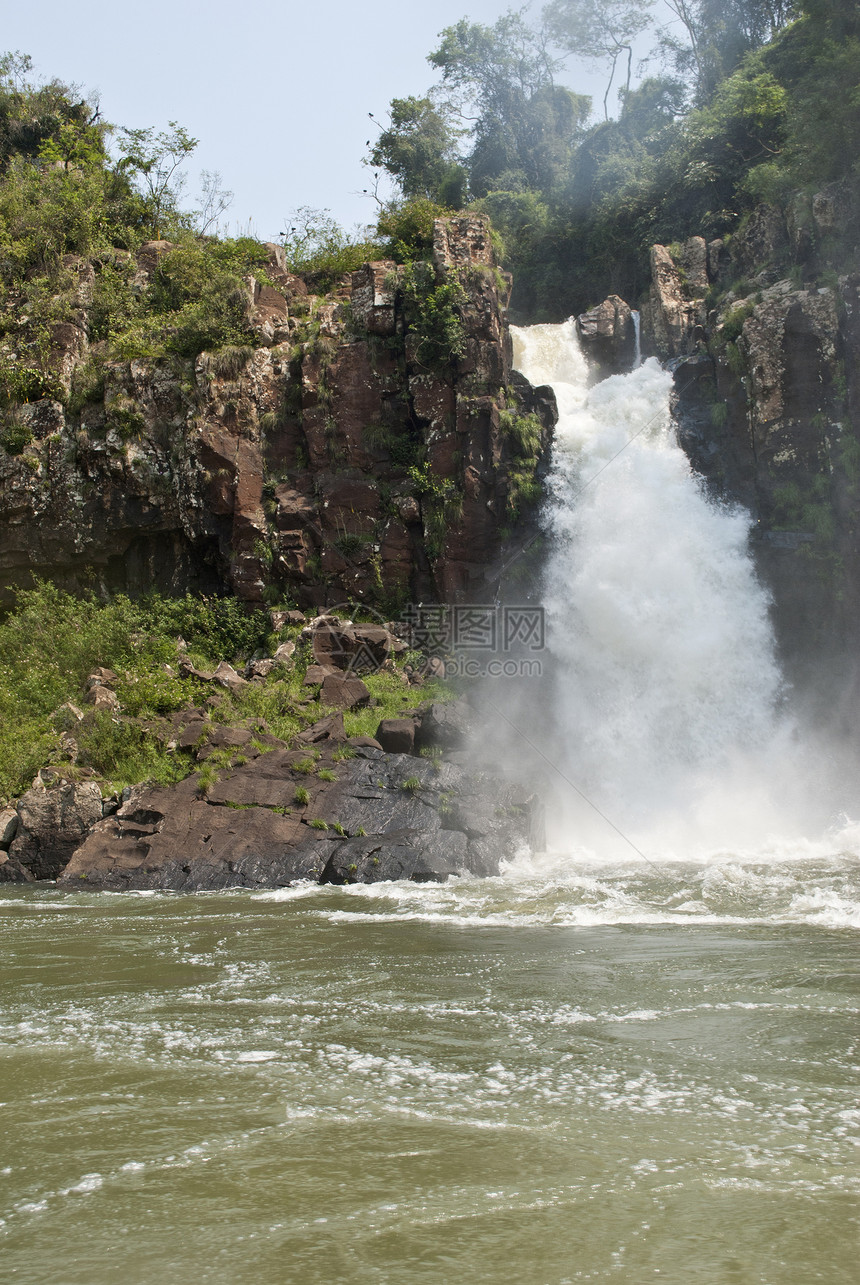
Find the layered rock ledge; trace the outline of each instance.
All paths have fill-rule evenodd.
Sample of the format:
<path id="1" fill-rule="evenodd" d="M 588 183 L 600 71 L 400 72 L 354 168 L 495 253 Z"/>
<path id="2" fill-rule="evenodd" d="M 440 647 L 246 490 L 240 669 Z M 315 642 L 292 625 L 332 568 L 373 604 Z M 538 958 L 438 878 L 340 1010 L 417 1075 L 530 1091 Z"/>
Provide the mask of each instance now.
<path id="1" fill-rule="evenodd" d="M 173 788 L 137 789 L 115 814 L 97 823 L 60 873 L 59 886 L 110 889 L 197 891 L 235 887 L 274 888 L 304 880 L 338 884 L 402 879 L 437 882 L 459 875 L 495 875 L 501 862 L 526 846 L 534 802 L 522 789 L 470 773 L 457 764 L 389 754 L 371 746 L 357 746 L 354 758 L 335 762 L 329 749 L 318 761 L 319 769 L 337 776 L 332 782 L 302 772 L 302 751 L 275 750 L 226 775 L 204 795 L 193 777 Z M 296 803 L 296 791 L 307 791 L 307 802 Z"/>

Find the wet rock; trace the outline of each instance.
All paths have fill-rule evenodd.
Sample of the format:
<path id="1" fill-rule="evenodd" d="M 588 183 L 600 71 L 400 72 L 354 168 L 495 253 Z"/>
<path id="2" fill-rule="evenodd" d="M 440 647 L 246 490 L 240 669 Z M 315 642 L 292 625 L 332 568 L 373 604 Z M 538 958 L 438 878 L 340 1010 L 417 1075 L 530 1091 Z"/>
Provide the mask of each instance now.
<path id="1" fill-rule="evenodd" d="M 29 883 L 34 881 L 34 875 L 16 859 L 9 856 L 7 852 L 0 850 L 0 884 L 6 883 L 15 884 Z"/>
<path id="2" fill-rule="evenodd" d="M 617 295 L 612 295 L 596 307 L 578 316 L 576 322 L 576 328 L 584 351 L 596 364 L 602 374 L 611 374 L 629 370 L 633 363 L 635 351 L 635 328 L 632 310 L 626 302 Z"/>
<path id="3" fill-rule="evenodd" d="M 113 815 L 95 823 L 61 875 L 65 885 L 113 888 L 167 888 L 183 890 L 237 886 L 274 887 L 301 879 L 340 883 L 384 879 L 442 880 L 458 873 L 497 874 L 500 860 L 511 856 L 526 842 L 532 800 L 519 788 L 474 775 L 454 765 L 383 753 L 364 737 L 351 741 L 356 757 L 332 762 L 334 781 L 307 771 L 307 749 L 276 749 L 222 775 L 203 796 L 194 777 L 173 788 L 136 788 Z M 298 787 L 307 792 L 307 802 L 295 802 Z M 337 736 L 316 743 L 340 744 Z"/>
<path id="4" fill-rule="evenodd" d="M 330 853 L 320 882 L 339 885 L 396 880 L 408 880 L 414 882 L 445 882 L 448 878 L 461 874 L 466 867 L 467 840 L 464 834 L 452 831 L 428 835 L 405 830 L 373 838 L 355 838 L 326 845 Z"/>

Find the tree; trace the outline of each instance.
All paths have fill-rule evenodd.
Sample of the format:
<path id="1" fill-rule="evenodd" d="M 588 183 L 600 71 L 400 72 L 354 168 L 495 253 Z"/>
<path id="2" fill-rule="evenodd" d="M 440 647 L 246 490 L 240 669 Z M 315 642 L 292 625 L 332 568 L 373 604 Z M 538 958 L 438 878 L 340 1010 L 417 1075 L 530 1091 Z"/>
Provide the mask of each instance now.
<path id="1" fill-rule="evenodd" d="M 632 76 L 633 42 L 651 23 L 650 10 L 655 0 L 639 0 L 635 4 L 629 0 L 553 0 L 543 11 L 545 27 L 551 38 L 569 53 L 595 63 L 609 63 L 610 73 L 603 101 L 605 119 L 609 117 L 608 102 L 619 61 L 626 55 L 626 77 L 624 91 L 629 94 Z"/>
<path id="2" fill-rule="evenodd" d="M 181 172 L 181 166 L 198 146 L 198 140 L 191 137 L 186 130 L 175 121 L 169 121 L 169 131 L 156 132 L 155 128 L 137 129 L 121 128 L 119 148 L 122 157 L 118 166 L 119 172 L 132 174 L 139 183 L 148 206 L 154 233 L 157 239 L 161 234 L 164 217 L 175 209 L 185 185 L 185 177 Z"/>
<path id="3" fill-rule="evenodd" d="M 77 110 L 82 113 L 75 118 L 64 121 L 41 145 L 38 153 L 40 160 L 60 165 L 66 170 L 102 164 L 105 160 L 104 129 L 97 124 L 100 113 L 97 106 L 91 114 L 83 112 L 84 104 L 79 104 Z"/>
<path id="4" fill-rule="evenodd" d="M 440 93 L 448 93 L 449 110 L 471 124 L 473 148 L 467 162 L 472 196 L 481 197 L 491 190 L 520 190 L 552 187 L 569 162 L 575 142 L 590 109 L 590 100 L 554 85 L 553 75 L 561 63 L 550 55 L 545 34 L 530 27 L 524 19 L 524 10 L 510 11 L 489 27 L 462 20 L 441 32 L 441 44 L 427 59 L 443 73 Z"/>
<path id="5" fill-rule="evenodd" d="M 680 39 L 666 27 L 661 32 L 659 48 L 680 73 L 695 76 L 695 97 L 700 104 L 709 101 L 719 84 L 737 68 L 747 54 L 769 42 L 800 13 L 796 0 L 664 0 L 683 29 L 685 38 Z"/>
<path id="6" fill-rule="evenodd" d="M 457 157 L 457 141 L 464 131 L 453 128 L 450 122 L 450 114 L 436 107 L 429 97 L 391 100 L 389 126 L 381 132 L 369 155 L 368 162 L 373 168 L 386 170 L 395 180 L 407 201 L 422 198 L 458 209 L 464 200 L 467 176 Z"/>
<path id="7" fill-rule="evenodd" d="M 200 197 L 201 208 L 194 212 L 195 227 L 198 234 L 202 236 L 206 234 L 211 226 L 215 223 L 215 235 L 218 235 L 218 221 L 232 203 L 234 193 L 223 188 L 221 174 L 217 171 L 202 170 L 200 175 L 201 187 Z"/>
<path id="8" fill-rule="evenodd" d="M 31 56 L 18 51 L 8 51 L 0 56 L 0 88 L 20 94 L 33 90 L 27 78 L 33 70 L 33 62 Z"/>

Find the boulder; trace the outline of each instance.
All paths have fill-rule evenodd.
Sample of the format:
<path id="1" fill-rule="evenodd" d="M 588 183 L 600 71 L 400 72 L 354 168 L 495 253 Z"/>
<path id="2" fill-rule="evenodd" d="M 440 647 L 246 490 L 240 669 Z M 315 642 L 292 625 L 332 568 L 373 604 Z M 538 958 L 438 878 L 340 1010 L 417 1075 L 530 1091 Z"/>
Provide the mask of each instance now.
<path id="1" fill-rule="evenodd" d="M 97 710 L 105 710 L 112 713 L 120 710 L 120 703 L 116 693 L 109 688 L 101 685 L 92 686 L 86 693 L 85 698 L 86 703 L 92 706 Z"/>
<path id="2" fill-rule="evenodd" d="M 102 817 L 102 796 L 99 787 L 93 782 L 78 783 L 58 778 L 46 785 L 40 779 L 17 803 L 18 830 L 9 850 L 9 855 L 21 864 L 35 879 L 52 879 L 57 877 L 87 833 Z"/>
<path id="3" fill-rule="evenodd" d="M 273 659 L 277 665 L 286 665 L 290 664 L 295 653 L 296 647 L 295 642 L 288 640 L 277 647 Z"/>
<path id="4" fill-rule="evenodd" d="M 85 687 L 89 690 L 94 687 L 103 686 L 110 688 L 114 688 L 117 684 L 119 680 L 119 676 L 112 670 L 103 667 L 99 667 L 91 672 L 86 681 Z"/>
<path id="5" fill-rule="evenodd" d="M 234 693 L 239 692 L 245 688 L 246 682 L 229 663 L 222 661 L 217 667 L 212 676 L 212 680 Z"/>
<path id="6" fill-rule="evenodd" d="M 377 727 L 375 739 L 386 753 L 410 755 L 414 753 L 417 722 L 415 718 L 383 719 Z"/>
<path id="7" fill-rule="evenodd" d="M 286 627 L 304 626 L 307 621 L 303 612 L 293 609 L 270 609 L 269 616 L 273 631 L 279 632 Z"/>
<path id="8" fill-rule="evenodd" d="M 17 831 L 19 822 L 17 812 L 13 809 L 7 808 L 0 810 L 0 850 L 8 850 L 11 843 L 14 838 Z"/>
<path id="9" fill-rule="evenodd" d="M 473 714 L 465 700 L 461 699 L 450 703 L 435 702 L 422 710 L 415 737 L 415 744 L 417 749 L 431 748 L 448 751 L 464 748 L 470 730 Z"/>
<path id="10" fill-rule="evenodd" d="M 339 711 L 318 721 L 299 735 L 295 740 L 301 744 L 316 744 L 327 741 L 339 743 L 346 739 L 342 712 Z"/>
<path id="11" fill-rule="evenodd" d="M 576 328 L 583 348 L 587 355 L 593 359 L 603 374 L 619 373 L 630 369 L 634 361 L 636 341 L 633 313 L 628 304 L 617 295 L 612 295 L 596 307 L 578 316 L 576 322 Z"/>
<path id="12" fill-rule="evenodd" d="M 244 677 L 246 681 L 263 681 L 271 672 L 275 668 L 276 662 L 274 658 L 264 658 L 266 659 L 251 660 L 247 662 L 244 671 Z"/>
<path id="13" fill-rule="evenodd" d="M 356 649 L 356 640 L 352 627 L 324 616 L 318 625 L 314 622 L 312 637 L 312 649 L 314 658 L 318 665 L 334 669 L 346 670 Z"/>
<path id="14" fill-rule="evenodd" d="M 34 877 L 28 869 L 17 860 L 10 857 L 5 851 L 0 851 L 0 884 L 7 883 L 29 883 L 34 881 Z"/>
<path id="15" fill-rule="evenodd" d="M 353 677 L 345 677 L 330 673 L 324 678 L 320 692 L 320 704 L 331 709 L 353 709 L 368 705 L 371 698 L 369 690 L 360 679 Z"/>
<path id="16" fill-rule="evenodd" d="M 303 686 L 310 686 L 321 685 L 324 681 L 326 677 L 341 674 L 342 677 L 342 671 L 332 665 L 314 664 L 307 667 L 306 673 L 303 682 Z"/>
<path id="17" fill-rule="evenodd" d="M 355 838 L 330 845 L 330 853 L 321 882 L 338 885 L 397 880 L 408 880 L 412 882 L 442 882 L 464 871 L 468 843 L 466 835 L 455 831 L 442 831 L 429 835 L 407 829 L 387 834 L 383 837 Z"/>

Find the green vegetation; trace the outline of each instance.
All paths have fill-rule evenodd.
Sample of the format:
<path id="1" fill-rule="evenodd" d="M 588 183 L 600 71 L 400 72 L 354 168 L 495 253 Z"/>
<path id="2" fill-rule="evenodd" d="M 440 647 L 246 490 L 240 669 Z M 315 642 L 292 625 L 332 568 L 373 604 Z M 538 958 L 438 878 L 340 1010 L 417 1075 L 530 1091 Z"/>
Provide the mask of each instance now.
<path id="1" fill-rule="evenodd" d="M 374 736 L 380 720 L 402 717 L 404 709 L 414 707 L 416 700 L 415 689 L 405 689 L 402 678 L 399 674 L 388 671 L 381 671 L 374 674 L 366 675 L 363 680 L 377 703 L 372 707 L 344 712 L 344 724 L 348 736 Z M 421 701 L 446 702 L 456 698 L 456 693 L 443 682 L 435 680 L 422 685 L 419 695 Z"/>
<path id="2" fill-rule="evenodd" d="M 352 235 L 344 231 L 327 211 L 305 206 L 293 211 L 288 221 L 290 226 L 283 239 L 283 245 L 288 266 L 291 271 L 304 277 L 316 293 L 324 294 L 345 274 L 355 270 L 368 261 L 385 257 L 379 240 L 372 238 L 367 229 L 359 229 Z"/>
<path id="3" fill-rule="evenodd" d="M 118 359 L 189 360 L 205 349 L 249 353 L 256 340 L 249 323 L 252 296 L 248 278 L 267 284 L 268 250 L 253 238 L 218 238 L 207 231 L 230 202 L 216 175 L 204 173 L 200 210 L 182 209 L 183 167 L 197 143 L 176 121 L 166 131 L 114 129 L 102 120 L 95 100 L 82 100 L 80 88 L 56 82 L 36 83 L 29 57 L 8 54 L 0 58 L 0 408 L 50 396 L 77 410 L 89 399 L 102 397 L 105 362 Z M 76 374 L 71 396 L 59 381 L 49 359 L 57 325 L 79 322 L 83 305 L 88 309 L 88 333 L 94 351 Z M 2 445 L 20 454 L 24 428 L 4 426 Z M 124 436 L 134 432 L 135 424 L 117 412 L 114 422 Z M 111 157 L 105 144 L 112 132 L 118 157 Z M 155 244 L 139 255 L 146 242 Z"/>
<path id="4" fill-rule="evenodd" d="M 514 407 L 500 412 L 500 428 L 510 454 L 511 460 L 508 471 L 509 485 L 507 507 L 512 520 L 519 516 L 523 508 L 536 503 L 541 494 L 541 487 L 536 472 L 542 448 L 543 430 L 538 417 L 532 413 L 524 414 Z"/>
<path id="5" fill-rule="evenodd" d="M 85 711 L 84 686 L 87 676 L 100 665 L 118 674 L 117 695 L 127 718 L 147 720 L 163 716 L 210 694 L 196 679 L 181 680 L 164 668 L 177 662 L 176 638 L 183 637 L 196 664 L 203 667 L 253 652 L 267 638 L 269 625 L 265 613 L 247 613 L 235 599 L 166 599 L 155 597 L 135 603 L 120 595 L 107 605 L 91 599 L 76 599 L 45 583 L 32 590 L 19 592 L 17 608 L 0 625 L 0 798 L 12 798 L 28 786 L 36 771 L 50 761 L 62 761 L 61 733 L 72 733 L 78 745 L 78 765 L 120 786 L 148 778 L 166 783 L 188 774 L 191 764 L 169 753 L 138 724 L 113 721 L 105 711 L 90 711 L 82 724 L 64 706 L 70 701 Z"/>
<path id="6" fill-rule="evenodd" d="M 28 787 L 39 768 L 52 765 L 69 777 L 92 776 L 114 789 L 146 780 L 167 784 L 181 779 L 196 769 L 193 752 L 206 746 L 206 731 L 189 751 L 167 749 L 176 732 L 168 716 L 191 706 L 208 705 L 207 726 L 239 726 L 273 734 L 288 743 L 320 717 L 319 706 L 308 706 L 304 675 L 309 655 L 291 668 L 280 666 L 262 683 L 249 683 L 234 693 L 192 677 L 182 679 L 176 674 L 177 638 L 197 668 L 210 671 L 222 658 L 241 663 L 259 650 L 271 652 L 279 637 L 270 634 L 267 612 L 248 612 L 235 599 L 170 599 L 154 596 L 136 603 L 121 595 L 105 603 L 70 596 L 48 583 L 18 593 L 16 608 L 0 623 L 0 803 L 16 797 Z M 347 735 L 374 735 L 380 719 L 398 716 L 416 699 L 395 670 L 365 676 L 376 705 L 344 714 Z M 85 683 L 98 666 L 113 670 L 120 711 L 97 710 L 86 704 Z M 200 787 L 205 793 L 224 771 L 249 760 L 239 749 L 210 749 L 200 772 Z M 331 783 L 337 772 L 318 765 L 320 750 L 306 752 L 292 770 Z M 432 682 L 421 688 L 421 700 L 446 701 L 455 695 L 444 683 Z M 336 762 L 348 761 L 356 751 L 343 745 L 331 757 Z M 305 806 L 311 797 L 304 786 L 296 787 L 295 805 Z M 250 747 L 260 754 L 271 749 L 253 735 Z M 67 752 L 68 736 L 73 738 L 78 752 L 72 763 Z"/>
<path id="7" fill-rule="evenodd" d="M 464 20 L 444 30 L 428 61 L 440 74 L 440 82 L 426 98 L 393 101 L 390 122 L 370 151 L 370 164 L 388 171 L 403 195 L 382 214 L 379 235 L 384 235 L 420 201 L 446 205 L 453 199 L 448 178 L 456 172 L 460 203 L 488 214 L 501 238 L 504 265 L 514 273 L 513 311 L 528 321 L 559 319 L 613 292 L 637 299 L 648 282 L 647 247 L 698 234 L 708 238 L 730 234 L 756 205 L 851 174 L 860 141 L 860 12 L 855 2 L 824 0 L 669 0 L 677 22 L 663 29 L 649 0 L 555 0 L 530 19 L 525 10 L 507 13 L 490 27 Z M 572 52 L 605 69 L 604 119 L 588 128 L 589 101 L 557 83 L 563 56 Z M 632 41 L 649 29 L 657 46 L 650 65 L 663 67 L 635 87 L 632 76 Z M 400 258 L 427 257 L 419 238 L 401 247 Z M 610 92 L 617 89 L 622 107 L 617 119 L 609 119 Z"/>
<path id="8" fill-rule="evenodd" d="M 434 271 L 429 264 L 418 261 L 404 268 L 400 284 L 404 295 L 406 319 L 412 334 L 415 338 L 414 359 L 418 364 L 432 370 L 444 370 L 465 351 L 466 333 L 462 318 L 462 307 L 466 298 L 464 289 L 453 272 L 445 282 L 438 282 Z"/>

